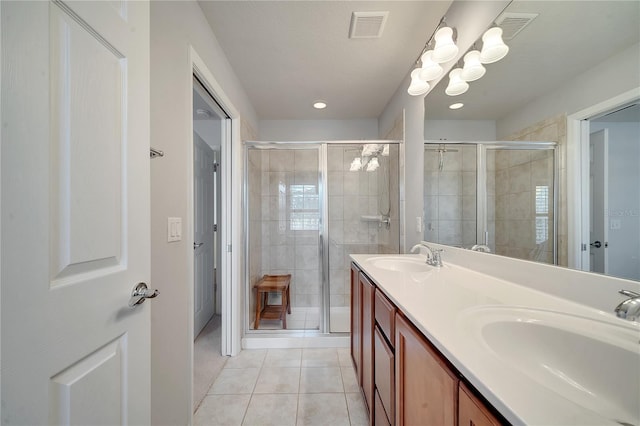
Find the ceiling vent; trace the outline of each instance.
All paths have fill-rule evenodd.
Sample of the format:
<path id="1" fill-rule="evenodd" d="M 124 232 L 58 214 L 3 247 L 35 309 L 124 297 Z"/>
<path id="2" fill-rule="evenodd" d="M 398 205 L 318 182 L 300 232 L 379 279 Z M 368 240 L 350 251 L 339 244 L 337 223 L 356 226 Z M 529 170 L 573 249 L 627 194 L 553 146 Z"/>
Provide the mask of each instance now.
<path id="1" fill-rule="evenodd" d="M 379 10 L 375 12 L 353 12 L 352 14 L 349 38 L 355 39 L 356 38 L 377 38 L 381 37 L 389 12 L 387 11 L 380 12 Z"/>
<path id="2" fill-rule="evenodd" d="M 535 13 L 516 13 L 506 12 L 496 19 L 495 23 L 503 30 L 502 40 L 511 40 L 539 15 Z"/>

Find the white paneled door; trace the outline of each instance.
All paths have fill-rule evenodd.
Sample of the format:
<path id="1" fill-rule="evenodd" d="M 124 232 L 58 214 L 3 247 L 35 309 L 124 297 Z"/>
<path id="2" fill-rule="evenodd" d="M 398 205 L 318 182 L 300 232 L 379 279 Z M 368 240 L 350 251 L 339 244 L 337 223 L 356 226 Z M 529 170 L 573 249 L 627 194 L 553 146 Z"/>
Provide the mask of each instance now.
<path id="1" fill-rule="evenodd" d="M 215 243 L 215 190 L 214 151 L 194 131 L 194 252 L 194 340 L 213 316 L 215 307 L 214 292 L 215 255 L 214 251 Z"/>
<path id="2" fill-rule="evenodd" d="M 103 1 L 93 2 L 2 1 L 2 146 L 1 150 L 2 290 L 1 298 L 2 424 L 80 424 L 87 425 L 148 424 L 150 420 L 149 301 L 134 308 L 128 306 L 134 285 L 149 280 L 149 11 L 148 2 Z"/>

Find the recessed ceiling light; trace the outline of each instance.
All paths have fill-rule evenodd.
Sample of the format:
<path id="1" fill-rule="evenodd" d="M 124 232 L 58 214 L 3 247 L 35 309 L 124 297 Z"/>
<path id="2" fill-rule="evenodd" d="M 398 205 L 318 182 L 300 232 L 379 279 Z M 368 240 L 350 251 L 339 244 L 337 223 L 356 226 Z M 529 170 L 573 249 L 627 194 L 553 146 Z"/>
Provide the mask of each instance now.
<path id="1" fill-rule="evenodd" d="M 449 108 L 454 110 L 462 108 L 465 105 L 462 103 L 454 103 L 449 106 Z"/>
<path id="2" fill-rule="evenodd" d="M 314 101 L 313 107 L 317 109 L 323 109 L 327 107 L 327 104 L 323 101 L 316 101 L 315 103 Z"/>

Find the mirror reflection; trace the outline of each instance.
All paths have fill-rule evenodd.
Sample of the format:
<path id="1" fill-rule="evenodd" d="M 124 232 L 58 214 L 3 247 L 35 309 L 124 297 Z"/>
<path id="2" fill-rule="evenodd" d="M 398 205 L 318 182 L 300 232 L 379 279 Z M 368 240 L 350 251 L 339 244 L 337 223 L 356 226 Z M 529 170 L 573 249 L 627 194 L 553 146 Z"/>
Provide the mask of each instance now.
<path id="1" fill-rule="evenodd" d="M 570 248 L 569 229 L 573 226 L 567 214 L 568 191 L 567 150 L 567 115 L 620 95 L 623 87 L 640 88 L 640 2 L 605 1 L 583 2 L 561 1 L 514 1 L 494 22 L 504 30 L 503 39 L 509 47 L 509 54 L 499 62 L 485 64 L 486 72 L 480 79 L 469 82 L 469 90 L 460 96 L 448 96 L 445 92 L 449 79 L 445 78 L 425 97 L 425 169 L 424 182 L 425 222 L 424 239 L 467 248 L 484 244 L 494 253 L 525 259 L 574 267 L 640 281 L 640 194 L 637 183 L 640 179 L 640 111 L 635 100 L 589 118 L 587 132 L 596 134 L 586 147 L 587 158 L 591 152 L 592 166 L 584 165 L 581 177 L 584 199 L 578 198 L 587 229 L 571 231 L 588 235 L 589 247 Z M 575 265 L 570 256 L 571 250 L 582 250 L 587 260 Z M 525 146 L 531 142 L 545 142 L 549 144 Z M 449 108 L 454 104 L 464 104 L 457 109 Z M 483 45 L 480 40 L 470 51 Z M 488 141 L 504 141 L 494 146 Z"/>

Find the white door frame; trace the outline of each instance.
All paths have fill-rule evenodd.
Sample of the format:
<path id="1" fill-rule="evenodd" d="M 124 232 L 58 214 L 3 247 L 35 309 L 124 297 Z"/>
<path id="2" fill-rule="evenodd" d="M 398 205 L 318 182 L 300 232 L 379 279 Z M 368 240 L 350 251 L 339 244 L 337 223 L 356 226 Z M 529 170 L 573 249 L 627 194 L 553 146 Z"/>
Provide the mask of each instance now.
<path id="1" fill-rule="evenodd" d="M 233 245 L 240 247 L 241 221 L 233 220 L 234 217 L 240 217 L 241 207 L 241 197 L 232 197 L 232 182 L 239 182 L 241 178 L 242 163 L 236 160 L 241 152 L 240 117 L 239 113 L 194 48 L 189 46 L 189 66 L 185 77 L 191 87 L 195 75 L 230 117 L 231 125 L 226 126 L 221 143 L 221 158 L 222 216 L 219 222 L 225 225 L 220 230 L 222 254 L 221 277 L 220 289 L 222 302 L 221 323 L 221 355 L 235 355 L 241 350 L 240 305 L 240 287 L 241 267 L 240 250 L 229 251 Z M 190 107 L 185 113 L 190 127 L 189 161 L 187 165 L 188 176 L 191 176 L 188 197 L 188 208 L 187 217 L 192 218 L 194 213 L 193 162 L 193 132 L 192 111 Z M 194 277 L 194 256 L 192 244 L 184 244 L 187 254 L 188 276 Z M 193 285 L 189 285 L 189 309 L 190 333 L 193 333 L 193 324 L 194 304 Z M 186 235 L 193 235 L 193 221 L 190 219 Z M 193 360 L 191 359 L 191 376 L 193 373 Z M 190 342 L 194 341 L 195 336 L 192 336 Z M 191 98 L 194 92 L 190 91 Z M 189 105 L 193 104 L 192 98 Z M 223 120 L 223 130 L 225 125 Z"/>
<path id="2" fill-rule="evenodd" d="M 588 182 L 589 164 L 589 119 L 597 116 L 629 103 L 634 100 L 640 98 L 640 87 L 630 90 L 592 106 L 567 116 L 567 185 L 568 267 L 578 269 L 589 270 L 589 252 L 587 248 L 589 243 L 589 225 L 590 221 L 589 212 L 589 186 Z"/>

